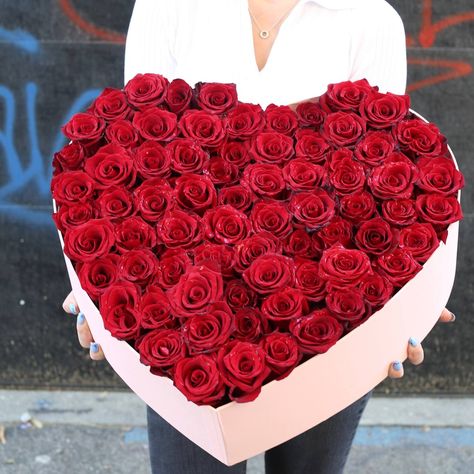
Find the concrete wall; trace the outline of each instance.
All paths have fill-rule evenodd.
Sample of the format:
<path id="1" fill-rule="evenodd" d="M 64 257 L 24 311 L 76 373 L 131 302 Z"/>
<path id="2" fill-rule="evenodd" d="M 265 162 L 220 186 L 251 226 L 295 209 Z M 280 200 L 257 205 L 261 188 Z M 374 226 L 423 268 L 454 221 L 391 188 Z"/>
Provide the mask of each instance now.
<path id="1" fill-rule="evenodd" d="M 105 85 L 122 85 L 124 37 L 133 5 L 133 0 L 0 0 L 0 365 L 0 386 L 122 386 L 107 364 L 92 363 L 76 341 L 74 319 L 69 318 L 61 311 L 61 303 L 70 289 L 56 231 L 52 224 L 49 189 L 51 155 L 64 143 L 58 128 L 72 114 L 81 110 Z M 439 125 L 448 138 L 469 183 L 473 175 L 472 145 L 474 109 L 474 73 L 474 6 L 471 0 L 452 2 L 445 0 L 390 1 L 403 17 L 407 33 L 409 85 L 413 108 Z M 416 368 L 406 363 L 406 375 L 402 381 L 387 381 L 377 389 L 381 392 L 465 393 L 472 390 L 474 357 L 471 340 L 474 335 L 472 294 L 473 280 L 471 272 L 474 250 L 469 238 L 474 228 L 472 189 L 469 185 L 462 195 L 466 217 L 462 225 L 458 274 L 450 304 L 458 319 L 455 324 L 436 327 L 425 342 L 426 363 Z"/>

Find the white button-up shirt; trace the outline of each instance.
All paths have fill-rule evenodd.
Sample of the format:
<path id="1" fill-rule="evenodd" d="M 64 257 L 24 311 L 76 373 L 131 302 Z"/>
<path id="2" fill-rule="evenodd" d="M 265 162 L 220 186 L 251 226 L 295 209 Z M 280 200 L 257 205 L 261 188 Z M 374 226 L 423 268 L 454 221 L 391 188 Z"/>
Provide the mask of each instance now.
<path id="1" fill-rule="evenodd" d="M 330 83 L 366 78 L 372 85 L 378 85 L 381 92 L 405 93 L 407 69 L 406 46 L 404 25 L 397 11 L 384 0 L 300 0 L 281 24 L 265 66 L 259 71 L 255 57 L 252 32 L 252 21 L 248 11 L 248 0 L 136 0 L 126 41 L 124 79 L 125 83 L 136 74 L 149 72 L 162 74 L 169 79 L 182 78 L 192 86 L 199 81 L 236 83 L 239 100 L 259 104 L 264 108 L 269 104 L 290 104 L 321 95 Z"/>

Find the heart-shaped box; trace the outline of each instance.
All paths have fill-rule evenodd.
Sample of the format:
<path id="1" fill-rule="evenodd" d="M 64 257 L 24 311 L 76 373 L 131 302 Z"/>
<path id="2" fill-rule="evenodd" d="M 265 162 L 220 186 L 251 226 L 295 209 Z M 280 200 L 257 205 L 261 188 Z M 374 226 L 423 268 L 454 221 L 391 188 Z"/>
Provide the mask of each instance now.
<path id="1" fill-rule="evenodd" d="M 449 298 L 455 277 L 459 222 L 449 225 L 446 243 L 441 243 L 420 271 L 387 302 L 383 308 L 375 313 L 365 322 L 344 336 L 326 352 L 313 357 L 295 368 L 287 378 L 264 385 L 260 394 L 254 401 L 246 403 L 231 402 L 216 408 L 191 402 L 174 386 L 171 379 L 151 374 L 148 367 L 140 362 L 138 352 L 126 342 L 114 338 L 104 326 L 99 310 L 82 288 L 70 259 L 64 254 L 67 269 L 74 295 L 89 324 L 94 340 L 100 344 L 109 364 L 131 389 L 154 410 L 184 435 L 226 465 L 231 466 L 284 442 L 322 422 L 345 408 L 368 392 L 386 378 L 390 363 L 394 360 L 404 361 L 407 357 L 407 343 L 410 336 L 422 341 L 434 326 Z M 61 232 L 57 231 L 63 249 L 64 243 Z M 458 167 L 452 150 L 448 147 L 452 159 Z M 57 211 L 56 203 L 53 198 L 53 209 Z M 428 121 L 410 109 L 420 119 Z"/>

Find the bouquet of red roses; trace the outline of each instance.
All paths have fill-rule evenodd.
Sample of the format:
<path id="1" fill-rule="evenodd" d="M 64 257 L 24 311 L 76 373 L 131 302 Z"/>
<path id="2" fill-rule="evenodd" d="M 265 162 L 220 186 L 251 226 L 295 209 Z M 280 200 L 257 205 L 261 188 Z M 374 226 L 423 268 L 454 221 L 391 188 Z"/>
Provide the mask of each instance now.
<path id="1" fill-rule="evenodd" d="M 85 113 L 77 113 L 62 129 L 71 142 L 55 154 L 51 191 L 58 208 L 52 218 L 64 238 L 64 252 L 73 262 L 82 287 L 98 306 L 105 326 L 115 338 L 127 341 L 155 375 L 169 377 L 188 400 L 217 407 L 231 400 L 242 402 L 254 400 L 265 383 L 288 376 L 297 365 L 325 351 L 383 307 L 419 271 L 446 236 L 448 225 L 463 218 L 457 194 L 464 182 L 449 153 L 446 138 L 434 124 L 423 121 L 409 110 L 409 96 L 381 92 L 365 80 L 332 84 L 318 100 L 302 102 L 295 108 L 272 104 L 263 110 L 259 105 L 239 102 L 234 84 L 200 82 L 193 87 L 180 78 L 171 81 L 159 74 L 138 74 L 122 90 L 106 88 Z"/>

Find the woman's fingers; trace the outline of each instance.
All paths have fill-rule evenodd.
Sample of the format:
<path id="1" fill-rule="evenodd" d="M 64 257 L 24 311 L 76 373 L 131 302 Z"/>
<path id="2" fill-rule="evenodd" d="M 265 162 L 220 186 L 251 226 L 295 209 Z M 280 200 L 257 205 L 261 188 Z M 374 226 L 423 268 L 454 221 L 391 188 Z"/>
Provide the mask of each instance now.
<path id="1" fill-rule="evenodd" d="M 391 378 L 399 378 L 403 377 L 404 373 L 403 363 L 396 361 L 391 364 L 389 368 L 388 375 Z"/>
<path id="2" fill-rule="evenodd" d="M 424 352 L 421 343 L 418 342 L 415 338 L 411 337 L 410 336 L 408 347 L 408 358 L 411 363 L 415 365 L 418 365 L 422 363 L 424 359 Z"/>
<path id="3" fill-rule="evenodd" d="M 444 308 L 442 312 L 440 318 L 439 316 L 438 322 L 454 322 L 455 320 L 455 315 L 448 310 L 449 309 Z"/>
<path id="4" fill-rule="evenodd" d="M 89 348 L 91 343 L 93 342 L 93 338 L 91 333 L 87 322 L 83 313 L 79 312 L 77 319 L 76 327 L 77 331 L 78 338 L 80 345 L 84 348 Z"/>
<path id="5" fill-rule="evenodd" d="M 92 342 L 90 345 L 89 351 L 91 359 L 96 360 L 102 360 L 106 357 L 105 356 L 99 343 Z"/>
<path id="6" fill-rule="evenodd" d="M 76 300 L 73 294 L 72 290 L 67 296 L 63 302 L 62 306 L 65 312 L 67 313 L 74 314 L 78 314 L 79 312 L 79 308 Z"/>

